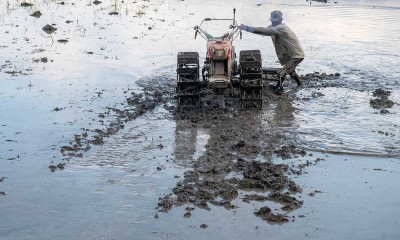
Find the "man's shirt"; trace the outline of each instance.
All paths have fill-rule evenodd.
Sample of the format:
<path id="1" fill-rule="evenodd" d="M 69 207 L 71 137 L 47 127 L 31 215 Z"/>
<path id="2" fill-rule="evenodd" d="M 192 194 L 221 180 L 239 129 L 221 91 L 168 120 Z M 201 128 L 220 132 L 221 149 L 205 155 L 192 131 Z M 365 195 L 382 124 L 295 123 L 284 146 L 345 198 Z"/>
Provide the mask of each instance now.
<path id="1" fill-rule="evenodd" d="M 275 47 L 276 53 L 279 60 L 282 65 L 286 64 L 290 59 L 297 58 L 304 58 L 305 54 L 303 49 L 300 44 L 299 40 L 292 30 L 285 24 L 281 22 L 281 24 L 274 26 L 271 25 L 267 27 L 248 27 L 248 31 L 257 34 L 267 36 L 271 36 L 273 43 Z"/>

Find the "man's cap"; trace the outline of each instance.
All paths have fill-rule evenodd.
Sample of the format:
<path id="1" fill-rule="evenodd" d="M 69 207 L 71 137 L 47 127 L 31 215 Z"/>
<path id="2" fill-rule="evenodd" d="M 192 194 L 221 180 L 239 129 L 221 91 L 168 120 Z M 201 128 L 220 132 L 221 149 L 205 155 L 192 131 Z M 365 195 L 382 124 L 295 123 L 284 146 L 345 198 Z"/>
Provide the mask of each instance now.
<path id="1" fill-rule="evenodd" d="M 277 21 L 282 19 L 283 15 L 283 13 L 281 11 L 277 10 L 273 11 L 271 13 L 271 18 L 269 20 L 273 21 Z"/>

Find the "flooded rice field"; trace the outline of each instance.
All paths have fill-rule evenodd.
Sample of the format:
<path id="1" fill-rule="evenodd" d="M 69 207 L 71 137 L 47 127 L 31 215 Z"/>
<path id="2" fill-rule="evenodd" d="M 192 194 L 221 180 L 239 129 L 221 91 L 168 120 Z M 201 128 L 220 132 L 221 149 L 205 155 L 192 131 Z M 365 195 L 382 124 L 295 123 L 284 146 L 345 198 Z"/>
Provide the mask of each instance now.
<path id="1" fill-rule="evenodd" d="M 324 3 L 298 0 L 257 2 L 249 0 L 233 1 L 195 0 L 79 1 L 18 0 L 0 2 L 0 102 L 0 239 L 294 239 L 399 239 L 400 194 L 398 190 L 400 162 L 400 70 L 398 60 L 400 56 L 400 8 L 397 1 L 364 1 L 350 0 Z M 284 14 L 284 20 L 300 38 L 307 56 L 297 70 L 304 79 L 304 86 L 298 88 L 294 81 L 285 81 L 285 94 L 279 95 L 268 89 L 264 89 L 264 109 L 259 111 L 243 111 L 239 109 L 237 97 L 227 96 L 225 109 L 216 108 L 213 96 L 206 90 L 199 109 L 178 110 L 175 95 L 177 53 L 181 51 L 198 51 L 203 62 L 206 51 L 205 41 L 201 38 L 194 39 L 193 27 L 206 17 L 232 17 L 232 7 L 237 9 L 236 16 L 239 23 L 266 27 L 271 10 L 280 9 Z M 260 49 L 264 67 L 279 67 L 270 38 L 244 32 L 242 39 L 234 39 L 236 50 Z M 205 24 L 213 35 L 224 34 L 226 26 Z"/>

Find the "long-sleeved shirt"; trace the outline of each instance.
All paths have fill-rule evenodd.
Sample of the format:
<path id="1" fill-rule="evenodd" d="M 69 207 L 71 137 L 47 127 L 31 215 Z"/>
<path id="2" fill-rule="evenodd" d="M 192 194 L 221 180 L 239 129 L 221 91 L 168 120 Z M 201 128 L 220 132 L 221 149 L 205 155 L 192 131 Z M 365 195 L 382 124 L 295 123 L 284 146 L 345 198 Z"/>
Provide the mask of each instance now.
<path id="1" fill-rule="evenodd" d="M 275 26 L 271 25 L 267 27 L 254 27 L 248 26 L 247 31 L 257 34 L 267 36 L 271 36 L 273 43 L 275 47 L 276 53 L 279 60 L 282 65 L 286 64 L 290 59 L 297 58 L 304 58 L 305 54 L 303 49 L 300 44 L 299 40 L 292 30 L 286 25 L 286 24 L 282 23 Z"/>

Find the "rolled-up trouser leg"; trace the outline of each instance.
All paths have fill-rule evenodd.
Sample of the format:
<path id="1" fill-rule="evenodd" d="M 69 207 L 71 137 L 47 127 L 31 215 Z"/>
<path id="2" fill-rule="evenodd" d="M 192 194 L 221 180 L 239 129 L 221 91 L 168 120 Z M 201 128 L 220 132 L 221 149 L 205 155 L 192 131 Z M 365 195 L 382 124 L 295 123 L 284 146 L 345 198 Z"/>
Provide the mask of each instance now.
<path id="1" fill-rule="evenodd" d="M 303 82 L 299 75 L 294 71 L 290 74 L 290 75 L 293 80 L 295 80 L 298 85 L 299 86 L 303 85 Z"/>
<path id="2" fill-rule="evenodd" d="M 280 82 L 282 82 L 285 80 L 286 74 L 288 74 L 300 85 L 299 83 L 294 76 L 298 76 L 295 70 L 298 64 L 300 64 L 303 60 L 303 58 L 292 58 L 294 59 L 290 59 L 279 71 L 279 76 L 281 80 Z"/>

